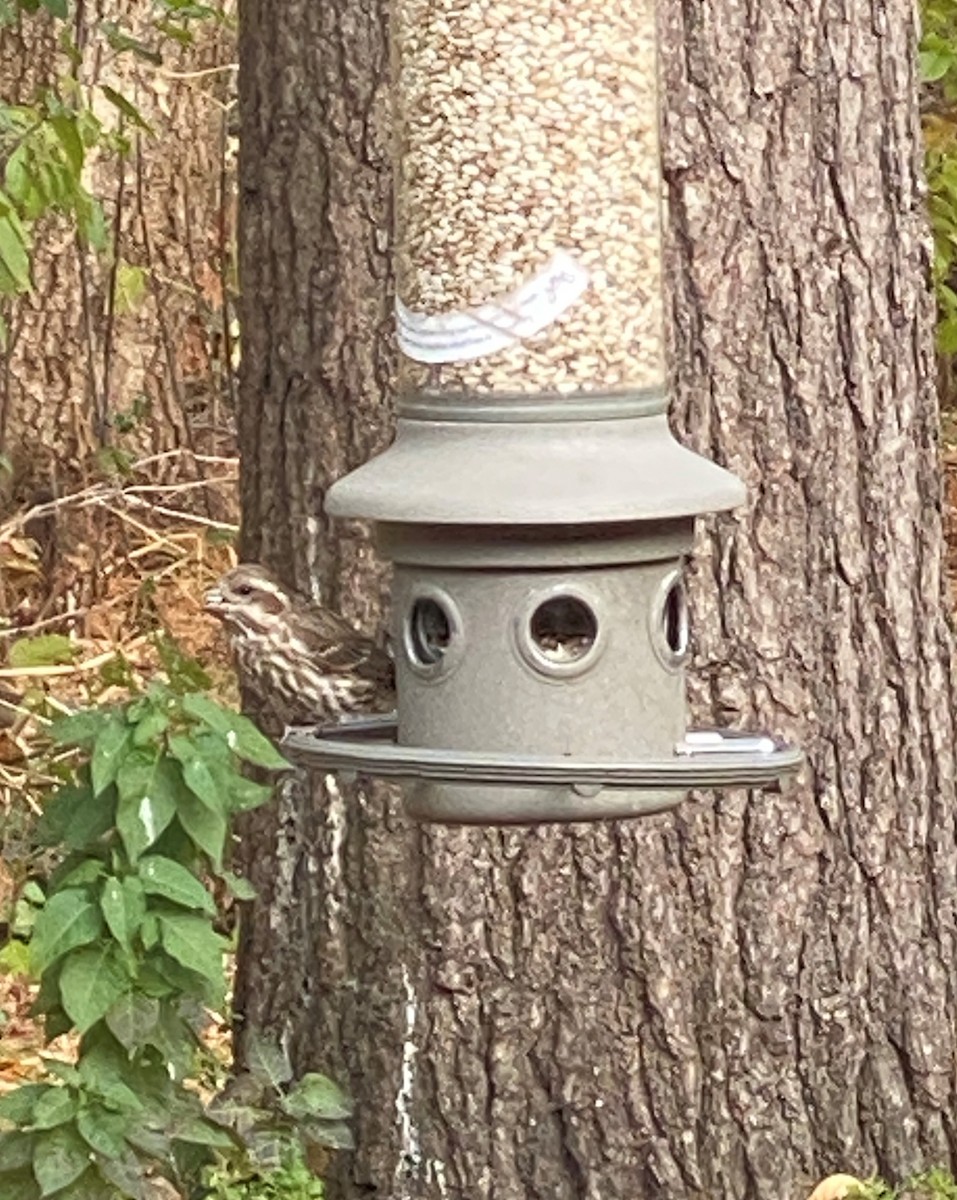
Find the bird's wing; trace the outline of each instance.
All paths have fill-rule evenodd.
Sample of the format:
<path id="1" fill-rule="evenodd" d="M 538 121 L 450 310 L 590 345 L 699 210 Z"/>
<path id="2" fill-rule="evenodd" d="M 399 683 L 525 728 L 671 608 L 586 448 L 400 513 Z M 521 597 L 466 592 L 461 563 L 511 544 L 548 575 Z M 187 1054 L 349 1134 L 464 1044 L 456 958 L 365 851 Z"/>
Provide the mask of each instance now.
<path id="1" fill-rule="evenodd" d="M 390 683 L 394 678 L 394 664 L 386 651 L 370 638 L 356 630 L 347 620 L 331 610 L 312 609 L 300 615 L 301 626 L 300 633 L 307 644 L 314 644 L 321 649 L 317 655 L 331 673 L 342 674 L 352 673 L 376 683 Z"/>

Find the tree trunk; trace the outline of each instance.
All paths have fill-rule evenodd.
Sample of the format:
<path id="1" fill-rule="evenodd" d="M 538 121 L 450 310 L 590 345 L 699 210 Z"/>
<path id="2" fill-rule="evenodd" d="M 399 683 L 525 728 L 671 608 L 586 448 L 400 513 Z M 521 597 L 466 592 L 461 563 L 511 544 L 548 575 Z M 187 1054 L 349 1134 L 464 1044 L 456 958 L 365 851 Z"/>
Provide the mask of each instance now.
<path id="1" fill-rule="evenodd" d="M 676 424 L 689 444 L 734 469 L 750 485 L 749 509 L 703 530 L 692 578 L 697 637 L 692 693 L 698 720 L 771 728 L 805 746 L 810 768 L 783 793 L 698 796 L 673 814 L 641 822 L 497 832 L 411 826 L 384 787 L 362 795 L 291 787 L 247 835 L 244 856 L 262 893 L 245 927 L 237 998 L 247 1026 L 283 1031 L 299 1064 L 336 1073 L 358 1097 L 358 1150 L 337 1182 L 340 1194 L 439 1198 L 797 1197 L 828 1170 L 899 1172 L 949 1158 L 954 1140 L 954 963 L 955 887 L 953 700 L 946 610 L 912 11 L 902 0 L 839 10 L 669 1 L 663 6 Z M 384 14 L 375 1 L 246 0 L 242 14 L 241 258 L 245 328 L 241 397 L 246 552 L 370 626 L 384 579 L 356 530 L 330 529 L 321 511 L 325 485 L 384 444 L 391 364 Z"/>
<path id="2" fill-rule="evenodd" d="M 109 250 L 101 256 L 79 245 L 72 222 L 54 215 L 41 220 L 34 229 L 33 294 L 4 303 L 10 334 L 7 349 L 0 352 L 0 455 L 10 460 L 12 471 L 0 471 L 0 505 L 63 494 L 105 469 L 96 452 L 107 442 L 135 458 L 180 446 L 216 454 L 232 451 L 231 348 L 223 327 L 228 324 L 233 168 L 228 160 L 224 100 L 229 98 L 234 39 L 227 22 L 202 23 L 191 46 L 177 49 L 157 36 L 157 12 L 147 0 L 104 0 L 70 7 L 71 20 L 63 26 L 41 12 L 0 28 L 0 93 L 5 103 L 31 105 L 42 91 L 68 80 L 72 69 L 59 35 L 67 33 L 85 52 L 78 72 L 97 114 L 108 129 L 115 125 L 116 111 L 99 89 L 106 84 L 135 105 L 153 132 L 134 138 L 135 148 L 126 158 L 100 149 L 88 153 L 85 183 L 104 204 Z M 150 47 L 162 46 L 165 60 L 160 69 L 134 55 L 106 54 L 92 31 L 109 21 Z M 139 287 L 123 284 L 132 275 Z"/>

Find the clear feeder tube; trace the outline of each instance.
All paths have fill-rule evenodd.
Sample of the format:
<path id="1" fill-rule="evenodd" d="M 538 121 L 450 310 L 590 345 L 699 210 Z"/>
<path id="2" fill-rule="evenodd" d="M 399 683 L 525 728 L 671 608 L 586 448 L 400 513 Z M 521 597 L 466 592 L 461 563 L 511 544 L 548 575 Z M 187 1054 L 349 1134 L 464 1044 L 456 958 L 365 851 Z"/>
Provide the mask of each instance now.
<path id="1" fill-rule="evenodd" d="M 395 0 L 393 22 L 397 138 L 396 261 L 401 393 L 504 394 L 604 393 L 662 387 L 664 377 L 656 14 L 654 0 L 532 0 Z"/>

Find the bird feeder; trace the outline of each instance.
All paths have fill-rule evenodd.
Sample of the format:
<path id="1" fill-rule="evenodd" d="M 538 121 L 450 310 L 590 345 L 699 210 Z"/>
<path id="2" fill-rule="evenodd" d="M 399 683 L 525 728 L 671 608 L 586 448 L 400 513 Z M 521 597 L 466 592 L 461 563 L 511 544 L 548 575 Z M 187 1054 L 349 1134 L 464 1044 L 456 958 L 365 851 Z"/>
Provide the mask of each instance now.
<path id="1" fill-rule="evenodd" d="M 655 8 L 653 0 L 617 5 L 591 0 L 560 6 L 462 0 L 396 0 L 394 10 L 399 386 L 397 436 L 390 449 L 338 482 L 326 497 L 330 514 L 374 521 L 380 550 L 395 563 L 392 609 L 398 717 L 288 733 L 287 750 L 326 769 L 384 775 L 406 780 L 408 811 L 427 820 L 499 824 L 644 815 L 677 805 L 690 788 L 770 785 L 800 764 L 801 754 L 762 734 L 686 730 L 685 675 L 690 633 L 682 572 L 698 515 L 735 508 L 746 496 L 735 476 L 677 444 L 668 427 L 664 368 Z"/>

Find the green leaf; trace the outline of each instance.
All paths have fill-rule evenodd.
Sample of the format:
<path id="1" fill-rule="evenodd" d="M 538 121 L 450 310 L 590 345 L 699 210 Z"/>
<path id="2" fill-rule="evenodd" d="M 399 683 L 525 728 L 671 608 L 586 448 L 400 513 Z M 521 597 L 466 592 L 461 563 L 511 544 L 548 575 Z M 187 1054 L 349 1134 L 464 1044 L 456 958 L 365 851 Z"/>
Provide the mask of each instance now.
<path id="1" fill-rule="evenodd" d="M 41 1061 L 46 1071 L 55 1078 L 59 1079 L 70 1087 L 77 1087 L 81 1083 L 81 1078 L 77 1068 L 71 1064 L 48 1056 L 41 1055 Z"/>
<path id="2" fill-rule="evenodd" d="M 94 745 L 91 766 L 92 785 L 94 794 L 99 795 L 116 780 L 120 768 L 127 754 L 131 738 L 131 732 L 123 719 L 117 713 L 111 713 L 107 722 L 98 734 Z"/>
<path id="3" fill-rule="evenodd" d="M 227 832 L 227 821 L 223 815 L 213 811 L 192 795 L 184 795 L 177 804 L 177 814 L 182 827 L 197 846 L 207 854 L 217 869 L 221 868 L 223 851 Z"/>
<path id="4" fill-rule="evenodd" d="M 37 1130 L 51 1129 L 69 1122 L 75 1117 L 77 1107 L 75 1097 L 65 1086 L 50 1086 L 35 1105 L 31 1126 Z"/>
<path id="5" fill-rule="evenodd" d="M 85 891 L 78 889 L 67 889 L 52 896 L 38 915 L 30 945 L 33 968 L 38 972 L 43 972 L 58 959 L 69 952 L 95 941 L 101 934 L 103 926 L 99 910 L 89 899 Z"/>
<path id="6" fill-rule="evenodd" d="M 266 1039 L 261 1034 L 253 1032 L 249 1034 L 246 1056 L 247 1071 L 256 1080 L 276 1090 L 292 1078 L 292 1068 L 286 1050 L 277 1042 Z"/>
<path id="7" fill-rule="evenodd" d="M 156 1027 L 159 1016 L 160 1007 L 157 999 L 135 989 L 123 994 L 114 1004 L 106 1014 L 106 1025 L 125 1049 L 129 1051 L 142 1047 Z"/>
<path id="8" fill-rule="evenodd" d="M 186 794 L 178 764 L 170 760 L 142 750 L 136 750 L 130 754 L 124 764 L 117 782 L 120 798 L 117 809 L 117 827 L 128 855 L 133 863 L 167 829 L 176 813 L 181 796 Z"/>
<path id="9" fill-rule="evenodd" d="M 229 790 L 231 812 L 236 813 L 249 811 L 259 807 L 268 802 L 272 797 L 274 789 L 269 785 L 258 784 L 242 776 L 238 776 L 231 782 Z"/>
<path id="10" fill-rule="evenodd" d="M 73 952 L 65 961 L 60 976 L 60 991 L 64 1009 L 82 1034 L 99 1021 L 129 986 L 130 979 L 114 946 L 102 944 Z"/>
<path id="11" fill-rule="evenodd" d="M 74 1127 L 69 1126 L 57 1129 L 37 1140 L 33 1163 L 34 1174 L 41 1190 L 41 1196 L 45 1197 L 67 1187 L 81 1176 L 87 1168 L 90 1160 L 89 1149 Z"/>
<path id="12" fill-rule="evenodd" d="M 317 1145 L 337 1149 L 350 1150 L 356 1146 L 351 1128 L 343 1122 L 327 1122 L 306 1120 L 300 1127 L 300 1131 L 307 1140 Z"/>
<path id="13" fill-rule="evenodd" d="M 176 693 L 181 694 L 198 689 L 205 689 L 212 687 L 212 681 L 196 660 L 183 652 L 175 640 L 165 634 L 159 634 L 155 639 L 156 648 L 171 687 Z"/>
<path id="14" fill-rule="evenodd" d="M 127 98 L 108 85 L 101 84 L 100 88 L 105 98 L 118 109 L 120 113 L 134 124 L 147 132 L 152 133 L 152 128 L 139 111 Z"/>
<path id="15" fill-rule="evenodd" d="M 267 768 L 282 770 L 291 769 L 291 765 L 249 719 L 240 714 L 221 706 L 203 695 L 192 693 L 183 697 L 183 710 L 193 716 L 224 737 L 230 750 L 245 761 Z"/>
<path id="16" fill-rule="evenodd" d="M 171 859 L 155 855 L 142 859 L 138 867 L 143 889 L 147 894 L 163 897 L 182 907 L 204 911 L 212 915 L 216 912 L 215 903 L 206 888 L 187 868 Z"/>
<path id="17" fill-rule="evenodd" d="M 32 1170 L 28 1167 L 5 1175 L 3 1179 L 3 1200 L 38 1200 L 39 1192 Z"/>
<path id="18" fill-rule="evenodd" d="M 31 972 L 29 950 L 28 945 L 19 940 L 11 940 L 0 948 L 0 973 L 13 977 L 18 976 L 29 976 Z"/>
<path id="19" fill-rule="evenodd" d="M 116 796 L 114 789 L 108 789 L 99 796 L 94 796 L 91 787 L 68 784 L 62 787 L 47 801 L 37 831 L 38 839 L 47 846 L 62 842 L 71 850 L 86 850 L 101 839 L 115 822 Z"/>
<path id="20" fill-rule="evenodd" d="M 50 1042 L 63 1035 L 74 1031 L 73 1023 L 61 1007 L 57 1006 L 46 1013 L 43 1024 L 45 1040 Z"/>
<path id="21" fill-rule="evenodd" d="M 100 1173 L 112 1185 L 117 1189 L 122 1200 L 146 1200 L 147 1193 L 144 1187 L 145 1169 L 133 1152 L 127 1148 L 121 1157 L 107 1158 L 98 1158 L 97 1162 Z M 162 1161 L 167 1155 L 168 1146 L 163 1146 L 159 1153 L 152 1156 Z"/>
<path id="22" fill-rule="evenodd" d="M 35 1106 L 46 1093 L 49 1085 L 43 1084 L 22 1084 L 12 1090 L 0 1095 L 0 1120 L 18 1125 L 30 1124 Z M 13 1169 L 0 1166 L 0 1170 Z"/>
<path id="23" fill-rule="evenodd" d="M 155 914 L 148 912 L 146 917 L 143 922 L 140 933 L 142 944 L 146 950 L 150 950 L 159 943 L 160 933 L 157 918 Z"/>
<path id="24" fill-rule="evenodd" d="M 255 887 L 245 878 L 227 870 L 222 872 L 221 877 L 233 897 L 240 901 L 251 901 L 255 899 L 258 893 Z"/>
<path id="25" fill-rule="evenodd" d="M 31 285 L 30 266 L 26 243 L 12 212 L 0 216 L 0 262 L 10 277 L 13 291 L 30 291 Z"/>
<path id="26" fill-rule="evenodd" d="M 127 1115 L 111 1112 L 96 1105 L 79 1114 L 76 1127 L 86 1143 L 94 1150 L 110 1159 L 120 1158 L 126 1151 L 125 1135 L 130 1123 Z"/>
<path id="27" fill-rule="evenodd" d="M 944 356 L 949 356 L 957 354 L 957 315 L 947 318 L 939 323 L 937 329 L 937 348 L 939 353 Z"/>
<path id="28" fill-rule="evenodd" d="M 133 739 L 135 746 L 142 747 L 152 743 L 157 743 L 169 725 L 169 717 L 164 707 L 150 705 L 142 717 L 138 719 L 134 730 Z"/>
<path id="29" fill-rule="evenodd" d="M 217 763 L 212 756 L 203 753 L 203 748 L 192 739 L 182 735 L 175 735 L 169 739 L 169 750 L 181 764 L 183 780 L 194 795 L 213 811 L 225 815 L 229 810 L 229 797 L 222 785 L 222 762 Z"/>
<path id="30" fill-rule="evenodd" d="M 77 196 L 74 208 L 78 231 L 83 242 L 94 249 L 101 252 L 106 249 L 107 241 L 107 229 L 105 215 L 101 204 L 96 198 L 86 195 Z"/>
<path id="31" fill-rule="evenodd" d="M 138 931 L 146 912 L 146 904 L 142 885 L 138 879 L 128 877 L 121 880 L 112 876 L 104 881 L 101 893 L 101 909 L 109 929 L 123 950 L 129 953 L 133 952 L 132 936 Z"/>
<path id="32" fill-rule="evenodd" d="M 189 1115 L 171 1123 L 170 1134 L 174 1140 L 230 1151 L 236 1148 L 236 1138 L 222 1127 L 201 1116 Z"/>
<path id="33" fill-rule="evenodd" d="M 18 669 L 71 663 L 76 657 L 78 647 L 67 637 L 56 634 L 49 634 L 17 639 L 9 646 L 8 656 L 10 665 Z"/>
<path id="34" fill-rule="evenodd" d="M 226 940 L 214 932 L 207 919 L 189 914 L 169 912 L 157 915 L 163 947 L 169 955 L 183 966 L 203 976 L 218 985 L 223 976 L 223 959 L 227 946 Z"/>
<path id="35" fill-rule="evenodd" d="M 61 19 L 67 19 L 69 13 L 67 0 L 41 0 L 43 7 L 53 15 Z"/>
<path id="36" fill-rule="evenodd" d="M 91 748 L 96 739 L 110 721 L 113 715 L 108 711 L 91 709 L 81 711 L 54 721 L 49 730 L 49 735 L 56 744 Z"/>
<path id="37" fill-rule="evenodd" d="M 61 876 L 59 871 L 52 877 L 56 882 L 56 886 L 50 890 L 57 891 L 67 888 L 75 888 L 92 883 L 96 883 L 103 875 L 105 868 L 104 860 L 97 858 L 80 858 L 77 863 L 77 856 L 73 855 L 71 861 L 77 865 L 71 865 Z M 67 860 L 61 867 L 67 867 L 71 860 Z"/>
<path id="38" fill-rule="evenodd" d="M 82 1177 L 72 1184 L 68 1191 L 58 1194 L 57 1200 L 119 1200 L 115 1188 L 106 1179 L 102 1170 L 91 1166 Z M 146 1200 L 141 1194 L 133 1200 Z M 100 1161 L 111 1161 L 104 1159 Z"/>
<path id="39" fill-rule="evenodd" d="M 110 21 L 103 21 L 100 26 L 111 48 L 120 52 L 129 51 L 141 58 L 157 66 L 162 65 L 162 55 L 143 42 L 128 34 L 115 23 Z"/>
<path id="40" fill-rule="evenodd" d="M 13 1132 L 0 1133 L 0 1173 L 5 1174 L 31 1164 L 33 1160 L 35 1136 L 17 1131 Z M 2 1182 L 6 1187 L 6 1178 Z"/>
<path id="41" fill-rule="evenodd" d="M 118 315 L 125 315 L 138 311 L 147 295 L 147 273 L 144 268 L 121 261 L 117 267 L 115 280 L 114 299 L 115 310 Z"/>
<path id="42" fill-rule="evenodd" d="M 950 69 L 955 62 L 953 53 L 936 49 L 922 51 L 919 55 L 919 63 L 921 80 L 926 83 L 932 83 L 941 79 Z"/>
<path id="43" fill-rule="evenodd" d="M 147 968 L 155 977 L 167 981 L 166 997 L 171 997 L 175 995 L 192 998 L 214 1007 L 222 1003 L 225 995 L 224 977 L 214 980 L 185 968 L 166 952 L 158 948 L 151 953 L 145 968 L 141 969 L 140 975 L 142 979 Z M 152 989 L 158 995 L 158 986 Z"/>
<path id="44" fill-rule="evenodd" d="M 98 1042 L 88 1048 L 84 1042 L 84 1052 L 81 1057 L 79 1071 L 82 1083 L 87 1091 L 95 1094 L 103 1105 L 111 1111 L 136 1116 L 144 1111 L 144 1104 L 132 1088 L 144 1086 L 144 1071 L 131 1062 L 127 1051 L 110 1037 L 107 1042 Z M 156 1067 L 166 1080 L 165 1066 L 161 1064 Z"/>
<path id="45" fill-rule="evenodd" d="M 65 114 L 53 117 L 50 122 L 61 144 L 75 176 L 79 177 L 83 169 L 85 152 L 75 116 Z"/>
<path id="46" fill-rule="evenodd" d="M 317 1073 L 308 1073 L 297 1082 L 281 1100 L 281 1107 L 288 1115 L 296 1119 L 309 1117 L 327 1120 L 337 1120 L 351 1116 L 354 1109 L 353 1103 L 337 1085 L 325 1076 Z"/>

